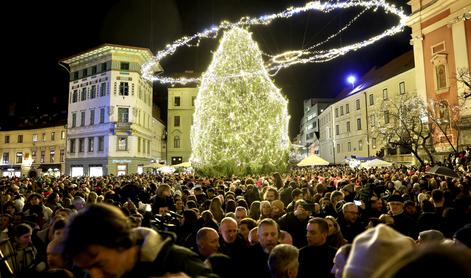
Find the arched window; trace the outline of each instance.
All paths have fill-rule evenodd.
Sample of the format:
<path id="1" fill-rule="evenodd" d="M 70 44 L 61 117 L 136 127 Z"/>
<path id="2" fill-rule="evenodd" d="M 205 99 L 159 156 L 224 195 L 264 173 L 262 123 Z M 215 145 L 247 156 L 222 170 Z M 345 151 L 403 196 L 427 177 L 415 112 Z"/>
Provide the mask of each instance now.
<path id="1" fill-rule="evenodd" d="M 448 73 L 447 58 L 447 54 L 445 53 L 439 53 L 434 55 L 431 62 L 432 62 L 434 70 L 434 80 L 436 93 L 441 93 L 447 91 L 449 86 Z"/>

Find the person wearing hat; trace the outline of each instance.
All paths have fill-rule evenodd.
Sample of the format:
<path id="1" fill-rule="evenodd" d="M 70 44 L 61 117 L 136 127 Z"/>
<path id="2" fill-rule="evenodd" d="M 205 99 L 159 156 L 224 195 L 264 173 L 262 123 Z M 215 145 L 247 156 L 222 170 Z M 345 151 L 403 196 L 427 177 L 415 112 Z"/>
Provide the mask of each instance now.
<path id="1" fill-rule="evenodd" d="M 399 195 L 394 194 L 390 196 L 388 200 L 389 214 L 393 216 L 394 220 L 394 228 L 399 232 L 412 238 L 417 239 L 418 234 L 417 233 L 417 224 L 415 220 L 404 212 L 404 202 L 403 198 Z"/>

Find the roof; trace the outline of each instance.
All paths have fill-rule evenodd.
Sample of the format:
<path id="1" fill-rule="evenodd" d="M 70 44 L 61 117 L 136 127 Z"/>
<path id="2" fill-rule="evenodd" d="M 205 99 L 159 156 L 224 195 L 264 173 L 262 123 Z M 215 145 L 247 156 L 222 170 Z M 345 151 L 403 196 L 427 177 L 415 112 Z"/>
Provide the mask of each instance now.
<path id="1" fill-rule="evenodd" d="M 356 87 L 352 89 L 349 88 L 342 91 L 337 95 L 336 100 L 341 100 L 382 82 L 392 77 L 407 71 L 414 68 L 415 64 L 414 63 L 413 49 L 392 60 L 383 66 L 378 68 L 374 67 L 362 77 L 360 81 Z"/>

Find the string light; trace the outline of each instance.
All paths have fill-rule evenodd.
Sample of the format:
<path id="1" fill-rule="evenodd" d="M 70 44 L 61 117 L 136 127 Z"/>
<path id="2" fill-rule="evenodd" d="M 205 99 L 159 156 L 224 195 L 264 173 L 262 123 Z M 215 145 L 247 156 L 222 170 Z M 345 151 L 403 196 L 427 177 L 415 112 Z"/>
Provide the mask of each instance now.
<path id="1" fill-rule="evenodd" d="M 217 38 L 220 32 L 237 27 L 247 28 L 256 25 L 269 25 L 275 20 L 286 19 L 299 14 L 311 11 L 318 11 L 326 13 L 340 9 L 346 9 L 356 7 L 362 7 L 364 10 L 336 33 L 331 35 L 325 40 L 316 44 L 300 50 L 290 50 L 286 52 L 274 55 L 266 55 L 272 58 L 265 63 L 265 68 L 274 75 L 280 70 L 284 69 L 296 64 L 317 63 L 326 62 L 348 53 L 370 45 L 386 37 L 394 35 L 402 31 L 408 18 L 401 9 L 382 0 L 360 1 L 353 0 L 348 2 L 322 3 L 318 1 L 308 3 L 304 6 L 300 7 L 290 7 L 285 10 L 275 14 L 264 15 L 257 18 L 247 17 L 243 17 L 236 22 L 223 21 L 219 25 L 211 27 L 191 36 L 185 36 L 166 46 L 163 50 L 159 51 L 153 58 L 143 65 L 142 70 L 143 77 L 151 81 L 157 81 L 163 84 L 178 84 L 185 85 L 191 83 L 199 83 L 201 78 L 184 77 L 174 78 L 162 75 L 161 72 L 155 74 L 156 65 L 165 58 L 174 54 L 177 49 L 181 47 L 197 47 L 202 39 L 212 39 Z M 319 46 L 324 44 L 347 29 L 358 17 L 366 11 L 372 9 L 376 12 L 378 9 L 382 9 L 385 13 L 395 15 L 400 19 L 397 25 L 393 26 L 379 34 L 362 41 L 341 47 L 324 50 L 316 50 Z M 246 75 L 259 74 L 259 72 L 244 72 L 229 76 L 219 76 L 219 78 L 232 78 L 237 76 Z"/>
<path id="2" fill-rule="evenodd" d="M 287 108 L 288 102 L 270 78 L 264 67 L 262 55 L 257 44 L 251 37 L 249 32 L 239 27 L 235 27 L 225 33 L 208 69 L 203 75 L 201 84 L 195 102 L 194 124 L 191 129 L 191 137 L 192 154 L 190 160 L 193 167 L 203 174 L 215 176 L 245 175 L 259 173 L 266 173 L 277 170 L 281 171 L 286 168 L 289 149 L 288 125 L 289 117 Z M 258 72 L 258 75 L 245 75 L 244 72 Z M 225 77 L 221 82 L 220 75 Z M 230 79 L 226 76 L 235 76 Z"/>

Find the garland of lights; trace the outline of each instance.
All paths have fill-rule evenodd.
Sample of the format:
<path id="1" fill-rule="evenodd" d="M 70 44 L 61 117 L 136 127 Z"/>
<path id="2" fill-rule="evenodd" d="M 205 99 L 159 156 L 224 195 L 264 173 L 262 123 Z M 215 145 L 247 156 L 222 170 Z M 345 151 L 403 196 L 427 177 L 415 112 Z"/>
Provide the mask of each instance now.
<path id="1" fill-rule="evenodd" d="M 155 75 L 154 70 L 161 60 L 168 56 L 173 55 L 178 48 L 183 46 L 190 47 L 197 47 L 202 39 L 216 38 L 221 30 L 227 30 L 237 27 L 249 27 L 255 25 L 268 25 L 277 19 L 288 18 L 298 14 L 315 10 L 327 13 L 337 9 L 345 9 L 355 7 L 362 7 L 366 10 L 373 9 L 376 11 L 380 8 L 387 14 L 391 13 L 400 19 L 398 24 L 384 31 L 380 34 L 363 41 L 354 43 L 346 46 L 324 50 L 316 50 L 314 49 L 331 39 L 350 26 L 358 17 L 357 16 L 343 28 L 336 33 L 330 36 L 324 41 L 317 44 L 301 50 L 292 50 L 279 54 L 273 56 L 269 55 L 271 59 L 265 63 L 265 68 L 270 72 L 277 72 L 281 69 L 287 68 L 295 64 L 316 63 L 326 62 L 348 53 L 362 48 L 372 44 L 388 36 L 392 36 L 401 31 L 406 24 L 407 18 L 403 11 L 392 4 L 386 3 L 385 0 L 374 0 L 368 1 L 354 0 L 347 2 L 327 3 L 322 3 L 318 1 L 313 2 L 309 2 L 304 6 L 295 8 L 291 7 L 279 13 L 261 16 L 257 18 L 243 17 L 238 21 L 234 23 L 224 21 L 192 36 L 185 36 L 166 46 L 164 50 L 158 51 L 153 58 L 143 65 L 142 70 L 143 77 L 151 81 L 157 81 L 163 84 L 179 84 L 183 85 L 191 83 L 199 83 L 202 78 L 193 78 L 187 77 L 173 78 L 161 75 Z M 230 76 L 219 76 L 219 78 L 230 78 L 245 75 L 259 74 L 259 72 L 244 72 L 242 73 L 235 73 Z"/>
<path id="2" fill-rule="evenodd" d="M 194 122 L 191 128 L 191 137 L 192 154 L 190 160 L 191 164 L 199 173 L 210 176 L 216 176 L 247 175 L 277 171 L 283 171 L 287 165 L 289 146 L 288 128 L 289 118 L 287 106 L 288 102 L 273 82 L 265 69 L 261 51 L 247 30 L 235 27 L 225 32 L 209 66 L 203 75 L 195 103 Z M 225 78 L 221 81 L 220 77 L 234 76 L 241 72 L 257 72 L 261 74 L 239 76 L 232 78 Z"/>

